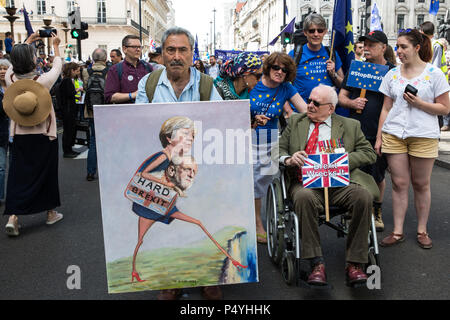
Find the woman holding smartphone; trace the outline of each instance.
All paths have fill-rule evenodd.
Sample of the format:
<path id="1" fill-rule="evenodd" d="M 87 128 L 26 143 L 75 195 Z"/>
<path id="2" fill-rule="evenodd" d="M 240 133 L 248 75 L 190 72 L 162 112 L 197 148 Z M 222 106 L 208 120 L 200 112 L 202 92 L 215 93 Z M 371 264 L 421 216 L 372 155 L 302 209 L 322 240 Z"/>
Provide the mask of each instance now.
<path id="1" fill-rule="evenodd" d="M 411 182 L 414 192 L 414 203 L 418 219 L 417 234 L 417 241 L 420 248 L 428 249 L 432 247 L 432 242 L 427 232 L 427 224 L 431 202 L 430 180 L 435 159 L 438 155 L 438 141 L 440 134 L 437 116 L 448 114 L 450 110 L 449 92 L 450 88 L 442 71 L 426 61 L 432 60 L 431 41 L 414 28 L 400 31 L 397 42 L 397 52 L 402 65 L 389 71 L 381 83 L 380 90 L 385 96 L 380 118 L 375 149 L 378 154 L 385 153 L 391 170 L 394 229 L 392 233 L 381 241 L 380 246 L 391 246 L 404 241 L 403 226 L 408 205 L 408 190 Z"/>

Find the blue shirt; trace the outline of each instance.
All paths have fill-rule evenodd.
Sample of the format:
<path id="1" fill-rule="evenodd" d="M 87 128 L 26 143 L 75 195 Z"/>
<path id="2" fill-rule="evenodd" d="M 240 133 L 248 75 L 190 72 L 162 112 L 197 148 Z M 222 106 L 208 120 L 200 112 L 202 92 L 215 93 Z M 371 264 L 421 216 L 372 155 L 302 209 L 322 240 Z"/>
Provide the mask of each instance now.
<path id="1" fill-rule="evenodd" d="M 292 84 L 286 82 L 281 84 L 276 88 L 272 88 L 266 87 L 260 80 L 252 91 L 251 89 L 250 96 L 251 114 L 252 118 L 258 115 L 264 115 L 272 119 L 266 123 L 266 126 L 258 126 L 256 129 L 257 144 L 271 143 L 272 138 L 271 134 L 271 130 L 277 130 L 278 119 L 282 115 L 284 103 L 298 93 Z"/>
<path id="2" fill-rule="evenodd" d="M 168 81 L 166 69 L 164 69 L 159 79 L 153 98 L 152 103 L 175 102 L 200 101 L 199 82 L 200 84 L 200 72 L 191 66 L 190 71 L 190 80 L 178 99 L 169 80 Z M 140 104 L 149 103 L 145 88 L 146 86 L 146 82 L 150 74 L 148 74 L 141 79 L 138 85 L 138 92 L 135 103 Z M 210 98 L 211 101 L 219 101 L 223 100 L 213 85 Z"/>
<path id="3" fill-rule="evenodd" d="M 12 49 L 12 41 L 14 41 L 10 38 L 7 38 L 4 40 L 5 44 L 5 49 L 6 53 L 10 53 Z"/>
<path id="4" fill-rule="evenodd" d="M 302 56 L 298 64 L 296 77 L 294 82 L 294 86 L 305 102 L 309 98 L 311 91 L 320 84 L 331 86 L 335 86 L 334 85 L 328 74 L 326 61 L 330 58 L 323 44 L 319 51 L 313 51 L 308 48 L 307 43 L 303 47 Z M 342 66 L 341 60 L 337 52 L 335 52 L 336 57 L 335 66 L 335 70 L 338 71 Z M 294 58 L 294 49 L 288 54 Z"/>

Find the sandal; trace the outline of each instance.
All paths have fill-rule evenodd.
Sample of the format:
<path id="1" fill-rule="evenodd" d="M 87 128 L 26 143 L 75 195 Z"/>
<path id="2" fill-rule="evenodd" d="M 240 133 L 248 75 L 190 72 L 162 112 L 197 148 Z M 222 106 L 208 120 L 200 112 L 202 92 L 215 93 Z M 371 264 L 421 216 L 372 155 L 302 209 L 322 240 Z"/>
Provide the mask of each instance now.
<path id="1" fill-rule="evenodd" d="M 8 222 L 5 227 L 6 234 L 11 237 L 19 236 L 19 230 L 18 219 L 16 218 L 10 218 L 8 221 Z"/>
<path id="2" fill-rule="evenodd" d="M 404 241 L 405 239 L 403 234 L 396 234 L 392 232 L 389 236 L 385 237 L 380 243 L 380 246 L 387 247 L 392 246 L 399 243 Z"/>
<path id="3" fill-rule="evenodd" d="M 432 241 L 428 234 L 429 233 L 424 232 L 422 233 L 417 233 L 417 241 L 420 247 L 424 249 L 431 249 L 432 247 Z"/>
<path id="4" fill-rule="evenodd" d="M 267 233 L 257 233 L 257 242 L 261 244 L 267 244 Z"/>
<path id="5" fill-rule="evenodd" d="M 62 218 L 63 220 L 63 214 L 62 214 L 58 212 L 54 211 L 53 217 L 50 220 L 48 216 L 46 223 L 47 225 L 51 225 L 61 220 Z"/>

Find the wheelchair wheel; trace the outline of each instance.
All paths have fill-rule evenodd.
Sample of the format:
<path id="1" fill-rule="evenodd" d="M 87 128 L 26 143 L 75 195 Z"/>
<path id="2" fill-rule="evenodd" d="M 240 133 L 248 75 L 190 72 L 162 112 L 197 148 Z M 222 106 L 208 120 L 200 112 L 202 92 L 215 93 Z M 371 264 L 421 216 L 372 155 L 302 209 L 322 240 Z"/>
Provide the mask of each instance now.
<path id="1" fill-rule="evenodd" d="M 281 191 L 281 187 L 278 179 L 275 179 L 268 189 L 268 193 L 266 199 L 266 218 L 267 224 L 266 228 L 267 234 L 267 244 L 268 254 L 272 262 L 277 266 L 280 262 L 282 257 L 283 249 L 283 233 L 278 229 L 279 221 L 279 207 L 277 201 L 281 201 L 280 194 L 276 191 Z"/>
<path id="2" fill-rule="evenodd" d="M 292 252 L 285 252 L 282 259 L 281 267 L 281 271 L 284 281 L 290 286 L 294 284 L 295 284 L 296 278 L 295 258 Z"/>

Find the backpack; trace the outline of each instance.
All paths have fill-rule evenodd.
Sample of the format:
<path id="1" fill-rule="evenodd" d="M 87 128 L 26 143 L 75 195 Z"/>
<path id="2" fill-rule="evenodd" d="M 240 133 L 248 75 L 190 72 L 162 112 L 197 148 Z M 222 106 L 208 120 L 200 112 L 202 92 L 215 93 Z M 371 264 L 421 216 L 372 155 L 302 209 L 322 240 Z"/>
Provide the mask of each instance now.
<path id="1" fill-rule="evenodd" d="M 105 82 L 106 75 L 108 71 L 108 67 L 100 71 L 95 71 L 92 69 L 88 69 L 89 78 L 87 83 L 86 90 L 86 95 L 85 99 L 87 110 L 92 113 L 93 110 L 93 105 L 100 105 L 105 103 L 105 98 L 104 94 Z"/>
<path id="2" fill-rule="evenodd" d="M 199 90 L 200 94 L 200 101 L 210 101 L 211 92 L 213 87 L 213 78 L 205 74 L 200 73 L 201 77 L 200 78 Z M 162 73 L 166 69 L 159 69 L 151 73 L 147 80 L 146 85 L 146 91 L 149 103 L 151 103 L 153 99 L 157 84 Z"/>
<path id="3" fill-rule="evenodd" d="M 123 71 L 123 61 L 122 61 L 117 64 L 117 70 L 116 68 L 118 75 L 119 79 L 119 83 L 121 82 Z M 143 60 L 139 60 L 144 66 L 148 73 L 150 73 L 154 70 L 153 69 L 150 64 L 149 64 Z"/>

